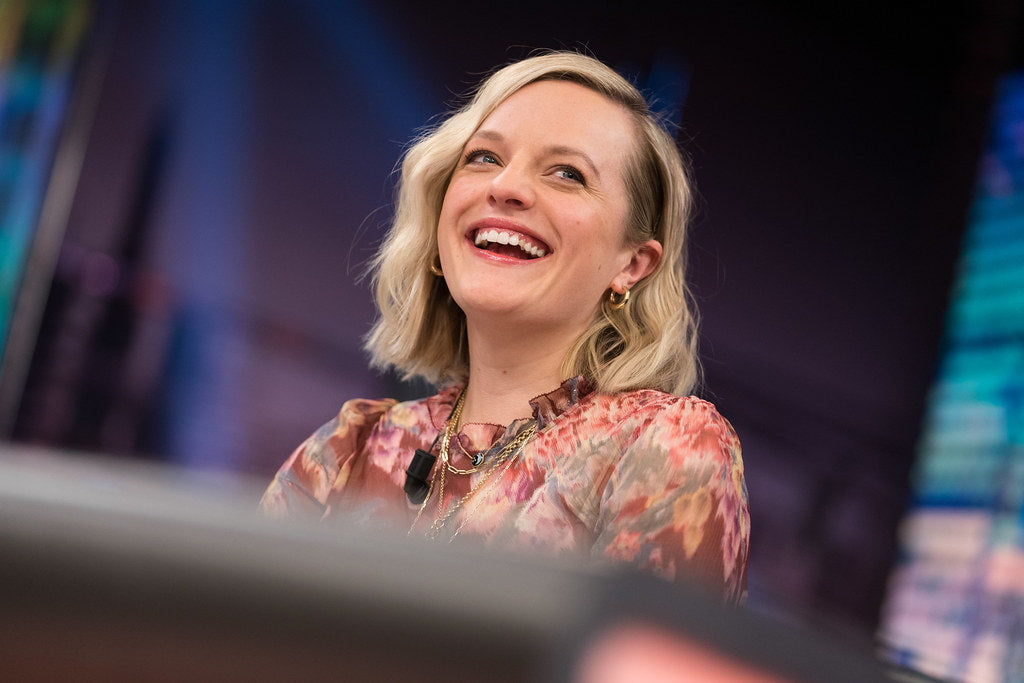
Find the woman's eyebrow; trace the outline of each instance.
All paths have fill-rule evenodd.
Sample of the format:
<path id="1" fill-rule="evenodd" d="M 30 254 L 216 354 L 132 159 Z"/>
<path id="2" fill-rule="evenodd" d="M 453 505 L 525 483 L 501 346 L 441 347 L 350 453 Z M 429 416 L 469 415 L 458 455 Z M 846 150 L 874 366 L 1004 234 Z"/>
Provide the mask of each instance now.
<path id="1" fill-rule="evenodd" d="M 600 179 L 600 172 L 597 166 L 589 156 L 583 151 L 574 147 L 562 145 L 553 145 L 544 149 L 548 154 L 555 155 L 566 155 L 579 157 L 586 163 L 597 179 Z"/>
<path id="2" fill-rule="evenodd" d="M 504 141 L 504 137 L 497 131 L 486 129 L 478 129 L 473 135 L 471 139 L 479 137 L 498 142 Z"/>

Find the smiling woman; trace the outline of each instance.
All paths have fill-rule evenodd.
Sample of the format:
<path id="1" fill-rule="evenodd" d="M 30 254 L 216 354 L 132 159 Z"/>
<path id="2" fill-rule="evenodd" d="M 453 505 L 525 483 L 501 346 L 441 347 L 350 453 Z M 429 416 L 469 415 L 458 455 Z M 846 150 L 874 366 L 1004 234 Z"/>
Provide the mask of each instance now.
<path id="1" fill-rule="evenodd" d="M 697 377 L 695 314 L 685 285 L 684 246 L 690 191 L 680 154 L 635 87 L 597 59 L 560 51 L 530 58 L 499 69 L 481 85 L 470 102 L 413 145 L 404 158 L 395 220 L 373 264 L 379 317 L 366 343 L 374 364 L 439 383 L 438 394 L 418 401 L 353 400 L 286 460 L 261 501 L 268 514 L 384 520 L 432 538 L 474 537 L 489 546 L 629 562 L 668 579 L 699 578 L 731 602 L 745 594 L 749 518 L 739 441 L 728 422 L 708 403 L 690 395 Z"/>
<path id="2" fill-rule="evenodd" d="M 626 226 L 630 203 L 626 186 L 627 168 L 636 145 L 634 127 L 628 109 L 589 88 L 570 81 L 548 80 L 527 84 L 498 105 L 467 142 L 444 195 L 437 233 L 439 255 L 449 293 L 467 319 L 469 358 L 493 363 L 523 365 L 517 330 L 529 329 L 532 338 L 555 353 L 531 358 L 517 373 L 559 378 L 580 373 L 576 368 L 562 369 L 566 353 L 600 314 L 601 303 L 609 290 L 623 295 L 657 267 L 663 249 L 655 238 L 636 242 L 627 238 Z M 494 233 L 499 239 L 522 241 L 532 246 L 537 258 L 521 258 L 521 249 L 491 248 Z M 473 409 L 479 371 L 475 367 L 467 388 L 467 404 Z M 515 417 L 520 406 L 511 395 L 502 424 Z"/>

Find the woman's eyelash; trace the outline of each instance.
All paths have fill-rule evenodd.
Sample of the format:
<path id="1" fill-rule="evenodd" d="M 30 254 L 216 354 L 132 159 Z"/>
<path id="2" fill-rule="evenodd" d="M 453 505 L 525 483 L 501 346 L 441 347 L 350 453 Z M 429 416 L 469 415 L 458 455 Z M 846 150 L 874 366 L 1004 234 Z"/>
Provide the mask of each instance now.
<path id="1" fill-rule="evenodd" d="M 565 173 L 567 178 L 575 181 L 585 186 L 586 184 L 586 178 L 580 170 L 572 166 L 567 165 L 563 165 L 558 168 L 559 173 Z"/>
<path id="2" fill-rule="evenodd" d="M 470 163 L 477 161 L 477 157 L 485 156 L 489 157 L 496 162 L 497 160 L 496 156 L 488 150 L 482 149 L 477 149 L 467 153 L 465 156 L 465 162 Z"/>
<path id="3" fill-rule="evenodd" d="M 496 155 L 488 150 L 484 149 L 475 149 L 465 154 L 464 159 L 466 164 L 473 163 L 498 163 L 498 159 Z M 559 165 L 556 169 L 556 173 L 562 174 L 565 179 L 577 182 L 583 186 L 587 186 L 586 176 L 576 167 L 569 165 Z M 485 161 L 482 157 L 489 159 L 489 161 Z"/>

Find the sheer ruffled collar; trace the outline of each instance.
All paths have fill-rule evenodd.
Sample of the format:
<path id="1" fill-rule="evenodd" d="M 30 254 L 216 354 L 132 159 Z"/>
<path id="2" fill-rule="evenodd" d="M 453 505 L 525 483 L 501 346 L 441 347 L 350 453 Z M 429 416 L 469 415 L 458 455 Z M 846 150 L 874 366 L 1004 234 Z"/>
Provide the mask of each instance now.
<path id="1" fill-rule="evenodd" d="M 468 423 L 460 426 L 459 444 L 453 444 L 452 454 L 453 464 L 458 465 L 459 456 L 469 459 L 461 450 L 472 453 L 500 445 L 536 419 L 539 430 L 544 429 L 568 409 L 577 404 L 593 391 L 591 383 L 582 375 L 565 380 L 553 390 L 529 400 L 532 411 L 532 416 L 518 419 L 507 426 L 484 423 Z M 464 385 L 454 383 L 442 387 L 437 394 L 427 399 L 427 407 L 432 424 L 439 432 L 443 431 L 447 420 Z"/>

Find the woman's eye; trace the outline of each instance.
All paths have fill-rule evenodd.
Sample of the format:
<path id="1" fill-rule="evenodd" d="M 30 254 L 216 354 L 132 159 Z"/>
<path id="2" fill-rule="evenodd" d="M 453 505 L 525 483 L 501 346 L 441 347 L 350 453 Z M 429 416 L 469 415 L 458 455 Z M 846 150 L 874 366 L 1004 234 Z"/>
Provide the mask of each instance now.
<path id="1" fill-rule="evenodd" d="M 476 150 L 466 154 L 466 163 L 498 164 L 497 157 L 493 154 L 484 150 Z"/>
<path id="2" fill-rule="evenodd" d="M 556 171 L 556 173 L 559 177 L 574 181 L 584 185 L 586 184 L 586 180 L 582 172 L 580 172 L 577 168 L 570 166 L 561 166 Z"/>

